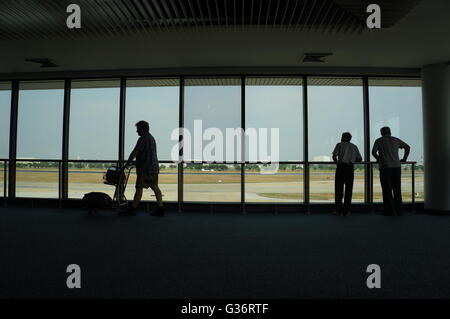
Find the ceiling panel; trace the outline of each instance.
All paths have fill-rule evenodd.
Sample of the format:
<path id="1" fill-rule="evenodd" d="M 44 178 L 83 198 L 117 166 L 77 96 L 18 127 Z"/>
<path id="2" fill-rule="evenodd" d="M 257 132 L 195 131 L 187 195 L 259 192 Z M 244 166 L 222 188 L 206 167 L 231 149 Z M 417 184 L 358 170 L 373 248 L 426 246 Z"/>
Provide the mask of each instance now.
<path id="1" fill-rule="evenodd" d="M 75 3 L 81 7 L 81 29 L 71 30 L 66 27 L 66 20 L 69 15 L 65 10 L 74 0 L 2 0 L 0 4 L 0 40 L 30 39 L 79 38 L 91 36 L 98 37 L 119 35 L 148 34 L 173 30 L 185 32 L 203 28 L 235 29 L 249 27 L 263 29 L 279 29 L 287 31 L 307 32 L 360 33 L 366 30 L 365 23 L 366 14 L 365 10 L 367 1 L 351 0 L 79 0 Z M 420 0 L 400 0 L 386 1 L 376 2 L 383 6 L 382 19 L 384 25 L 391 26 L 409 12 Z"/>

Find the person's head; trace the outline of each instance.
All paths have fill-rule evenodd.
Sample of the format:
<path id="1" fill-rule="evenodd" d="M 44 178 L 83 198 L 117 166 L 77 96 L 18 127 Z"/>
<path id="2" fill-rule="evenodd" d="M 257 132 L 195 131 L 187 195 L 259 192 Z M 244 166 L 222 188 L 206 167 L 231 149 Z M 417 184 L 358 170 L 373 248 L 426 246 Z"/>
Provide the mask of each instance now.
<path id="1" fill-rule="evenodd" d="M 350 141 L 352 137 L 352 136 L 349 132 L 345 132 L 342 134 L 341 141 L 346 142 L 350 142 Z"/>
<path id="2" fill-rule="evenodd" d="M 142 136 L 148 132 L 149 132 L 149 126 L 148 122 L 142 120 L 142 121 L 137 122 L 135 125 L 137 129 L 136 131 L 140 137 L 141 136 Z"/>
<path id="3" fill-rule="evenodd" d="M 391 135 L 391 131 L 389 127 L 385 126 L 387 127 L 382 127 L 380 130 L 381 135 L 384 136 L 389 136 Z"/>

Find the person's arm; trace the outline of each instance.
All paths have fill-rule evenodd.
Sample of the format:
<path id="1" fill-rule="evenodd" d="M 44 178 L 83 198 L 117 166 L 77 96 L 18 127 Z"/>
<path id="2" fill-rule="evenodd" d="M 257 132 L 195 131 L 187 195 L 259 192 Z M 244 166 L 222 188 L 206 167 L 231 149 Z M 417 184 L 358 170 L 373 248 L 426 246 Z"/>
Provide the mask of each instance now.
<path id="1" fill-rule="evenodd" d="M 136 157 L 137 156 L 139 151 L 141 148 L 141 139 L 139 138 L 136 144 L 136 145 L 133 150 L 130 154 L 128 159 L 125 165 L 125 167 L 130 166 L 132 162 Z"/>
<path id="2" fill-rule="evenodd" d="M 332 156 L 332 158 L 334 163 L 337 163 L 338 161 L 337 157 L 334 153 Z"/>
<path id="3" fill-rule="evenodd" d="M 362 162 L 362 157 L 360 153 L 358 148 L 356 148 L 357 150 L 356 162 Z"/>
<path id="4" fill-rule="evenodd" d="M 338 143 L 335 147 L 334 151 L 333 149 L 332 158 L 334 163 L 337 163 L 338 161 L 337 155 L 338 153 L 339 145 Z"/>
<path id="5" fill-rule="evenodd" d="M 401 143 L 404 143 L 400 146 L 406 151 L 404 151 L 404 155 L 402 159 L 399 161 L 403 162 L 406 162 L 408 157 L 410 153 L 410 146 L 407 144 L 403 142 Z"/>
<path id="6" fill-rule="evenodd" d="M 125 165 L 125 167 L 130 166 L 132 162 L 136 157 L 138 153 L 138 150 L 135 148 L 130 154 L 128 159 Z"/>
<path id="7" fill-rule="evenodd" d="M 378 163 L 379 157 L 378 150 L 378 146 L 376 142 L 375 142 L 372 149 L 372 155 Z"/>

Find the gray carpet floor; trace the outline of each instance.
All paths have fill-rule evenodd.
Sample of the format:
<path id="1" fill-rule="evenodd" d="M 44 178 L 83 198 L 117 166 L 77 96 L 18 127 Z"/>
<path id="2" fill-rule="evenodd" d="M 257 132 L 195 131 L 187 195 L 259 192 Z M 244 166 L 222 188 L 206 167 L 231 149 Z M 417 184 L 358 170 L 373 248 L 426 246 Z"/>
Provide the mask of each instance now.
<path id="1" fill-rule="evenodd" d="M 327 214 L 296 215 L 292 214 L 220 214 L 167 212 L 165 217 L 153 217 L 142 211 L 135 217 L 118 217 L 113 211 L 103 211 L 94 216 L 88 216 L 82 209 L 0 208 L 0 298 L 296 298 L 449 298 L 450 291 L 450 217 L 421 214 L 405 214 L 401 217 L 386 217 L 378 214 L 356 213 L 349 217 L 339 217 Z M 81 289 L 68 289 L 66 285 L 66 266 L 77 263 L 81 268 Z M 370 264 L 378 264 L 381 268 L 381 289 L 368 289 L 366 285 L 367 274 L 366 267 Z"/>

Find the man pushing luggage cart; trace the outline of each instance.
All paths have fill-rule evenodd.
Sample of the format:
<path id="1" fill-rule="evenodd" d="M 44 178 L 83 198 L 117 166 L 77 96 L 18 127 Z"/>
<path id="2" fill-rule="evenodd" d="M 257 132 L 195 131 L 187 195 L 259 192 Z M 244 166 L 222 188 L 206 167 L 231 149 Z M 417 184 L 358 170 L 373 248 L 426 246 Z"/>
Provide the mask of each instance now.
<path id="1" fill-rule="evenodd" d="M 142 198 L 144 188 L 151 188 L 154 192 L 156 197 L 158 208 L 150 214 L 153 216 L 163 216 L 164 212 L 161 191 L 158 186 L 159 164 L 157 156 L 157 147 L 154 137 L 150 134 L 148 121 L 140 121 L 135 124 L 137 129 L 136 131 L 140 137 L 139 138 L 135 147 L 131 153 L 125 166 L 125 168 L 129 167 L 134 159 L 136 157 L 136 172 L 137 176 L 136 183 L 136 190 L 132 204 L 126 209 L 125 215 L 135 215 L 135 212 Z"/>

